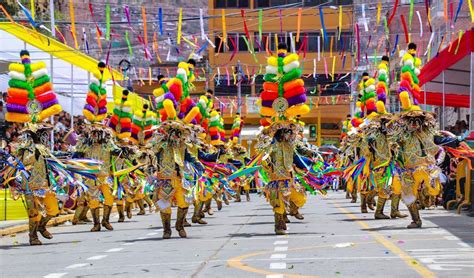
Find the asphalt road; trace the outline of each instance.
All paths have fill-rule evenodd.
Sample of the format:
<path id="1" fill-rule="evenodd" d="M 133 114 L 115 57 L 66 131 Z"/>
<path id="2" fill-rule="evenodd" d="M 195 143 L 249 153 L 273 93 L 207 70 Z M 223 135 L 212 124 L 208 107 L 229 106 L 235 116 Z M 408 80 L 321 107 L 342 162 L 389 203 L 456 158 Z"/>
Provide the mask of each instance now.
<path id="1" fill-rule="evenodd" d="M 12 237 L 3 237 L 0 241 L 0 277 L 297 277 L 301 276 L 340 277 L 474 277 L 474 220 L 466 216 L 459 216 L 441 209 L 422 211 L 423 230 L 406 230 L 409 219 L 397 220 L 373 220 L 372 215 L 359 213 L 358 205 L 349 203 L 342 192 L 337 193 L 329 192 L 328 197 L 310 196 L 307 204 L 301 211 L 306 216 L 302 222 L 291 218 L 288 236 L 275 236 L 273 232 L 273 215 L 271 209 L 264 199 L 253 194 L 251 202 L 233 203 L 211 216 L 207 216 L 208 225 L 187 228 L 188 239 L 180 239 L 175 229 L 170 240 L 161 240 L 161 222 L 158 214 L 149 214 L 145 216 L 136 216 L 124 223 L 113 223 L 115 230 L 91 233 L 89 225 L 64 225 L 50 229 L 54 236 L 52 240 L 43 240 L 44 246 L 29 246 L 27 234 L 23 233 Z M 118 221 L 115 214 L 112 222 Z"/>

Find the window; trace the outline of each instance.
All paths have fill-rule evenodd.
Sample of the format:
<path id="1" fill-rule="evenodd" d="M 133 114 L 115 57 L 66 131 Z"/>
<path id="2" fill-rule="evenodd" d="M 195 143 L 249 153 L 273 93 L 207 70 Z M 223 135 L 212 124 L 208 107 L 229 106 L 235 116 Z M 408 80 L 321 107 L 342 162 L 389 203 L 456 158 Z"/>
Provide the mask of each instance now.
<path id="1" fill-rule="evenodd" d="M 255 3 L 256 7 L 260 8 L 269 7 L 270 7 L 270 0 L 256 0 Z"/>
<path id="2" fill-rule="evenodd" d="M 301 4 L 302 2 L 302 0 L 255 0 L 255 5 L 257 8 L 270 7 L 275 7 L 285 5 L 297 4 Z M 323 2 L 327 2 L 325 1 L 320 1 Z"/>
<path id="3" fill-rule="evenodd" d="M 215 8 L 249 8 L 249 0 L 215 0 Z"/>
<path id="4" fill-rule="evenodd" d="M 238 51 L 248 51 L 248 48 L 244 38 L 245 35 L 243 34 L 241 34 L 238 39 Z"/>
<path id="5" fill-rule="evenodd" d="M 231 76 L 230 74 L 230 86 L 227 85 L 227 79 L 226 75 L 221 75 L 220 79 L 214 81 L 215 87 L 214 92 L 216 96 L 237 96 L 237 87 L 234 83 L 232 74 Z M 244 79 L 241 84 L 241 92 L 242 96 L 249 95 L 251 94 L 251 90 L 252 84 L 251 86 L 249 81 Z M 231 70 L 230 68 L 229 71 Z"/>
<path id="6" fill-rule="evenodd" d="M 225 46 L 223 42 L 221 45 L 221 38 L 218 36 L 215 37 L 215 53 L 223 53 L 228 51 L 230 52 L 234 51 L 234 46 L 230 38 L 233 40 L 238 50 L 239 48 L 239 43 L 241 39 L 241 38 L 238 39 L 239 34 L 237 33 L 228 33 L 227 36 L 227 46 Z M 246 51 L 246 46 L 245 42 L 242 42 L 245 48 Z"/>

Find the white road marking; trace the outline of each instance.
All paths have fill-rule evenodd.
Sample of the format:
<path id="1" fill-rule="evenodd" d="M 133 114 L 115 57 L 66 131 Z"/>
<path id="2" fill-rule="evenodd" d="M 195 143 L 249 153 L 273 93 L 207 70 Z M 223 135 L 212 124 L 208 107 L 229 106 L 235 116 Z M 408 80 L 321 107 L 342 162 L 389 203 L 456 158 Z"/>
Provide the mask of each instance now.
<path id="1" fill-rule="evenodd" d="M 345 242 L 343 243 L 339 243 L 334 245 L 333 247 L 336 248 L 345 248 L 350 247 L 356 245 L 352 242 Z"/>
<path id="2" fill-rule="evenodd" d="M 145 237 L 140 237 L 135 240 L 142 240 L 147 238 Z"/>
<path id="3" fill-rule="evenodd" d="M 126 242 L 128 243 L 124 243 L 121 245 L 125 246 L 129 246 L 134 244 L 134 242 Z"/>
<path id="4" fill-rule="evenodd" d="M 147 236 L 153 236 L 159 234 L 155 232 L 151 232 L 153 233 L 148 233 Z"/>
<path id="5" fill-rule="evenodd" d="M 274 245 L 283 245 L 288 244 L 288 241 L 276 241 L 275 240 Z"/>
<path id="6" fill-rule="evenodd" d="M 463 247 L 470 248 L 470 245 L 466 243 L 462 242 L 461 242 L 457 244 Z"/>
<path id="7" fill-rule="evenodd" d="M 67 274 L 68 273 L 52 273 L 48 274 L 42 277 L 47 278 L 59 278 Z"/>
<path id="8" fill-rule="evenodd" d="M 284 278 L 284 275 L 280 274 L 274 274 L 270 275 L 266 275 L 266 278 Z"/>
<path id="9" fill-rule="evenodd" d="M 274 248 L 274 251 L 277 252 L 283 252 L 288 250 L 288 246 L 278 246 Z"/>
<path id="10" fill-rule="evenodd" d="M 270 263 L 270 269 L 286 269 L 287 265 L 286 263 Z"/>
<path id="11" fill-rule="evenodd" d="M 285 259 L 287 256 L 287 254 L 283 254 L 275 253 L 277 254 L 272 254 L 270 258 L 271 259 Z"/>
<path id="12" fill-rule="evenodd" d="M 443 237 L 447 240 L 453 241 L 454 240 L 459 240 L 459 238 L 455 236 L 451 235 L 449 236 L 445 236 Z"/>
<path id="13" fill-rule="evenodd" d="M 118 252 L 124 249 L 122 248 L 113 248 L 108 250 L 107 250 L 104 252 L 109 253 L 114 252 Z"/>
<path id="14" fill-rule="evenodd" d="M 87 260 L 99 260 L 104 258 L 108 256 L 109 255 L 96 255 L 98 256 L 93 256 L 86 259 Z"/>
<path id="15" fill-rule="evenodd" d="M 77 264 L 73 264 L 69 266 L 66 267 L 66 269 L 74 269 L 84 267 L 90 265 L 89 263 L 79 263 Z"/>

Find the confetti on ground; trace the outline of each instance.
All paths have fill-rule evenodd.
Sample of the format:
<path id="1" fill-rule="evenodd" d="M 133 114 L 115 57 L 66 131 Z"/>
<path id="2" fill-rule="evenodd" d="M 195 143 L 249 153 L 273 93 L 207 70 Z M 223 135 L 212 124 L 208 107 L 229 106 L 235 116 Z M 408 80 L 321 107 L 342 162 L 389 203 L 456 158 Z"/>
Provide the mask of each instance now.
<path id="1" fill-rule="evenodd" d="M 334 244 L 334 248 L 343 248 L 352 247 L 356 245 L 352 242 L 346 242 L 344 243 L 339 243 L 335 245 Z"/>

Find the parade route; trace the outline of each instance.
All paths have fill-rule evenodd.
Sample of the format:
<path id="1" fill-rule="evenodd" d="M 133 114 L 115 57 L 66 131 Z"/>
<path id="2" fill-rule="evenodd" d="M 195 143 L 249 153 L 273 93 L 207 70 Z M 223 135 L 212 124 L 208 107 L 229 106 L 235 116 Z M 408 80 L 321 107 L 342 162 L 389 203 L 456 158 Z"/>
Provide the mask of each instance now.
<path id="1" fill-rule="evenodd" d="M 28 246 L 28 238 L 26 233 L 1 238 L 2 257 L 0 265 L 7 277 L 87 277 L 91 276 L 112 277 L 321 277 L 469 277 L 474 270 L 474 223 L 472 219 L 439 209 L 421 211 L 424 221 L 422 230 L 406 230 L 409 219 L 395 220 L 373 220 L 370 214 L 360 214 L 358 204 L 352 204 L 344 198 L 344 194 L 330 192 L 327 197 L 309 196 L 307 205 L 302 209 L 306 219 L 299 221 L 292 217 L 287 236 L 275 236 L 273 232 L 273 216 L 270 208 L 261 197 L 253 194 L 251 202 L 233 203 L 211 216 L 207 216 L 208 225 L 187 227 L 188 239 L 180 239 L 175 230 L 170 240 L 161 240 L 161 225 L 158 214 L 136 216 L 124 223 L 116 223 L 117 219 L 113 214 L 114 232 L 89 233 L 90 225 L 73 226 L 69 224 L 50 228 L 54 236 L 52 240 L 43 240 L 44 246 Z"/>

